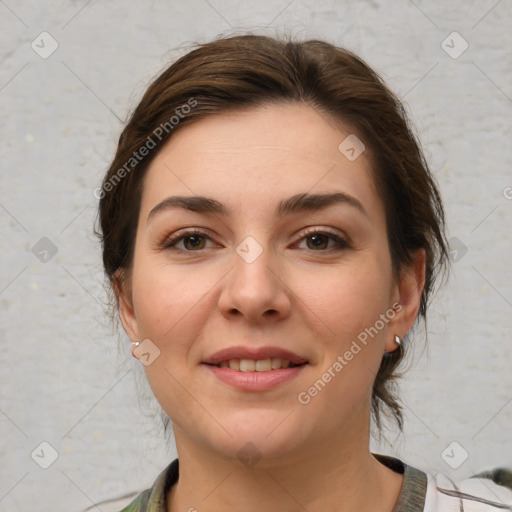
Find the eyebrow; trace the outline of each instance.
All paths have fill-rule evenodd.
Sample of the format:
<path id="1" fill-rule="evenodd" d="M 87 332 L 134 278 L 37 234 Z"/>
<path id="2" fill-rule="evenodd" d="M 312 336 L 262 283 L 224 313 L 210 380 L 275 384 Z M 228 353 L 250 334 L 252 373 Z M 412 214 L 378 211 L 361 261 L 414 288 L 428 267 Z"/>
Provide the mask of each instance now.
<path id="1" fill-rule="evenodd" d="M 317 211 L 333 205 L 340 204 L 350 206 L 356 209 L 368 217 L 368 215 L 361 202 L 354 197 L 348 194 L 340 192 L 326 194 L 314 194 L 304 193 L 295 195 L 280 202 L 275 212 L 276 217 L 282 217 L 302 212 L 306 212 Z M 229 216 L 229 209 L 223 204 L 214 199 L 202 196 L 171 196 L 158 203 L 150 212 L 148 216 L 147 222 L 158 213 L 174 208 L 181 208 L 200 213 L 213 213 L 222 216 Z"/>

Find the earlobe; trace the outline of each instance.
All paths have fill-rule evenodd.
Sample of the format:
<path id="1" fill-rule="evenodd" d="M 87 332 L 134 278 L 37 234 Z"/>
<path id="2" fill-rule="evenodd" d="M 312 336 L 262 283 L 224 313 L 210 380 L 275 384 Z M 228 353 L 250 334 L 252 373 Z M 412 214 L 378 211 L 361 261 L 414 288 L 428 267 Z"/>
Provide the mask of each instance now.
<path id="1" fill-rule="evenodd" d="M 125 275 L 122 270 L 118 270 L 114 275 L 113 280 L 113 287 L 116 295 L 121 322 L 126 333 L 131 340 L 138 340 L 139 338 L 138 327 L 132 299 L 131 289 L 129 277 Z M 132 343 L 132 351 L 134 347 Z"/>
<path id="2" fill-rule="evenodd" d="M 136 351 L 140 344 L 140 342 L 138 341 L 132 341 L 131 344 L 131 352 L 133 357 L 137 359 L 139 359 L 139 356 Z"/>
<path id="3" fill-rule="evenodd" d="M 396 289 L 400 306 L 400 310 L 390 326 L 391 331 L 386 346 L 386 351 L 392 352 L 401 346 L 395 341 L 397 335 L 401 339 L 407 334 L 414 324 L 416 320 L 420 307 L 425 283 L 426 261 L 426 254 L 424 249 L 419 249 L 414 254 L 412 264 L 403 269 L 399 282 Z"/>
<path id="4" fill-rule="evenodd" d="M 399 336 L 395 334 L 392 338 L 392 343 L 387 343 L 386 346 L 386 351 L 387 353 L 392 352 L 399 351 L 403 350 L 403 341 Z"/>

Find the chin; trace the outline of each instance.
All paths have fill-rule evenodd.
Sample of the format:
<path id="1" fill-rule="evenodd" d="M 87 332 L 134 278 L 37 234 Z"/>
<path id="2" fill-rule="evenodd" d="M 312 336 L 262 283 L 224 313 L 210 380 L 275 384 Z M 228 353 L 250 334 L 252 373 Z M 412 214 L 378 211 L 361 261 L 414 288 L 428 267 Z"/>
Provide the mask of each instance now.
<path id="1" fill-rule="evenodd" d="M 296 423 L 297 419 L 294 414 L 287 418 L 291 411 L 282 409 L 278 411 L 260 410 L 261 411 L 247 410 L 228 421 L 228 415 L 224 415 L 223 427 L 233 436 L 222 435 L 222 439 L 210 440 L 211 444 L 224 456 L 238 460 L 247 467 L 257 466 L 262 469 L 268 461 L 275 461 L 302 451 L 304 447 L 304 427 Z"/>
<path id="2" fill-rule="evenodd" d="M 278 461 L 287 459 L 295 453 L 299 454 L 300 450 L 301 444 L 290 438 L 284 439 L 272 439 L 273 436 L 269 437 L 261 436 L 244 436 L 238 435 L 229 440 L 225 440 L 221 446 L 215 444 L 215 450 L 219 451 L 223 457 L 234 460 L 238 460 L 242 466 L 249 468 L 264 469 L 275 467 Z"/>

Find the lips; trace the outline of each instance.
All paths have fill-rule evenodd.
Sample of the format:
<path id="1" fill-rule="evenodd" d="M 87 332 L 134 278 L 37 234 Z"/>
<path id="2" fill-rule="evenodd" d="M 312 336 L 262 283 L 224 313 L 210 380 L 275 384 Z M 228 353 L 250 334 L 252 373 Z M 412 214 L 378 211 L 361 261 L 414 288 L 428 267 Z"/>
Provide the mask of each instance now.
<path id="1" fill-rule="evenodd" d="M 309 365 L 309 361 L 304 357 L 293 352 L 279 347 L 269 346 L 257 348 L 253 347 L 235 346 L 219 351 L 206 358 L 201 366 L 208 372 L 225 384 L 242 392 L 267 392 L 292 381 L 304 372 Z"/>
<path id="2" fill-rule="evenodd" d="M 203 362 L 205 364 L 214 365 L 218 365 L 222 362 L 234 359 L 243 359 L 256 361 L 261 360 L 277 358 L 290 361 L 294 365 L 301 365 L 308 362 L 308 360 L 288 350 L 272 346 L 257 348 L 251 348 L 240 346 L 236 346 L 221 350 L 206 358 Z"/>

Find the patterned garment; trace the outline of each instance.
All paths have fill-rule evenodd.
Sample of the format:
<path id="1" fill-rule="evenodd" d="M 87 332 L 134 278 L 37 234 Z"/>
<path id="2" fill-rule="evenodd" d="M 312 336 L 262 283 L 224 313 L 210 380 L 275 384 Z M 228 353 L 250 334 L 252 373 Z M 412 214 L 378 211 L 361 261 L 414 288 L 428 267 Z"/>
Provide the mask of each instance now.
<path id="1" fill-rule="evenodd" d="M 394 457 L 378 454 L 373 454 L 378 460 L 393 470 L 404 475 L 402 488 L 393 512 L 489 512 L 512 511 L 512 471 L 505 469 L 497 469 L 493 471 L 480 473 L 457 484 L 444 475 L 440 474 L 433 476 L 406 464 Z M 166 497 L 171 487 L 177 482 L 179 474 L 179 462 L 176 458 L 157 478 L 152 487 L 143 492 L 120 512 L 166 512 Z"/>

